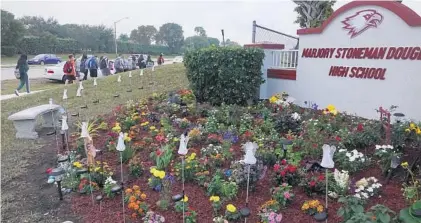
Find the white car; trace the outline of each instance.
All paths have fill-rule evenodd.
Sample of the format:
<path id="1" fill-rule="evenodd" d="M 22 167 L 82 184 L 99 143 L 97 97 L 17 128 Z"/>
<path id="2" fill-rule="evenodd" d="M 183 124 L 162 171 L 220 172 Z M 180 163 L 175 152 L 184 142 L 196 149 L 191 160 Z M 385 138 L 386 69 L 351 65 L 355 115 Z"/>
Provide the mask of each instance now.
<path id="1" fill-rule="evenodd" d="M 178 56 L 174 58 L 173 61 L 174 65 L 176 63 L 183 63 L 183 56 Z"/>
<path id="2" fill-rule="evenodd" d="M 63 68 L 66 62 L 62 62 L 58 64 L 57 65 L 51 66 L 45 68 L 44 78 L 51 80 L 54 80 L 64 82 L 65 80 L 65 75 L 63 71 Z M 102 77 L 102 74 L 100 69 L 98 69 L 98 76 L 99 78 Z M 110 70 L 112 74 L 114 73 L 114 69 L 110 69 Z M 89 70 L 88 72 L 88 79 L 90 79 Z M 83 77 L 83 73 L 81 73 L 81 80 Z"/>

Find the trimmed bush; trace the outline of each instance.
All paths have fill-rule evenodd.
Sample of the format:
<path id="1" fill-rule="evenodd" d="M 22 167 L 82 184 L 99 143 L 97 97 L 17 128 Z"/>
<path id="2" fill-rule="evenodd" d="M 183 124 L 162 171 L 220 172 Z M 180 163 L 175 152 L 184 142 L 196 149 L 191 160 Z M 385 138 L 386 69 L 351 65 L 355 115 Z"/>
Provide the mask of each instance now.
<path id="1" fill-rule="evenodd" d="M 199 102 L 209 102 L 218 105 L 222 103 L 231 104 L 246 104 L 248 99 L 256 99 L 257 93 L 260 86 L 263 82 L 261 67 L 263 62 L 264 54 L 263 50 L 256 48 L 241 48 L 219 47 L 212 47 L 208 48 L 186 52 L 184 59 L 184 63 L 187 69 L 187 76 Z"/>
<path id="2" fill-rule="evenodd" d="M 12 46 L 1 46 L 1 54 L 7 56 L 14 56 L 16 53 L 16 48 Z"/>

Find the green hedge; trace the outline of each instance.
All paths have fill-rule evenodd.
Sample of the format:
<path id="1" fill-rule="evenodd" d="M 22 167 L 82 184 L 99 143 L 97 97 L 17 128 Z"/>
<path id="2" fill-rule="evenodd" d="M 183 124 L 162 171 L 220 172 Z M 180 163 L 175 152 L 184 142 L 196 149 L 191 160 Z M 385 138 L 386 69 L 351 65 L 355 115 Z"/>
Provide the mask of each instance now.
<path id="1" fill-rule="evenodd" d="M 9 56 L 9 57 L 13 56 L 17 53 L 17 49 L 15 47 L 11 46 L 1 46 L 1 55 Z"/>
<path id="2" fill-rule="evenodd" d="M 219 104 L 223 103 L 230 104 L 246 104 L 248 99 L 256 99 L 258 90 L 263 81 L 261 70 L 265 53 L 261 49 L 255 48 L 241 48 L 219 47 L 211 47 L 194 51 L 190 51 L 185 54 L 184 63 L 187 69 L 187 76 L 198 100 L 202 102 L 209 102 L 213 104 Z"/>

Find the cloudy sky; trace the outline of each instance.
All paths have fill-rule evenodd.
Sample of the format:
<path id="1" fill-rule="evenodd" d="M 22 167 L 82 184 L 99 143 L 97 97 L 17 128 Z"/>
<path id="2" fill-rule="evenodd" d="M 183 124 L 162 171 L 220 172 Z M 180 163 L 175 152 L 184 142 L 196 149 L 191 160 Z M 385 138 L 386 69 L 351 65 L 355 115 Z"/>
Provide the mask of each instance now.
<path id="1" fill-rule="evenodd" d="M 26 15 L 47 17 L 55 17 L 60 23 L 95 24 L 102 24 L 109 27 L 113 27 L 113 22 L 125 17 L 130 17 L 118 23 L 117 33 L 128 33 L 139 25 L 153 25 L 158 29 L 163 23 L 172 22 L 180 24 L 183 28 L 185 37 L 194 35 L 194 27 L 203 26 L 209 35 L 221 39 L 221 29 L 225 29 L 225 37 L 242 44 L 251 43 L 252 20 L 256 20 L 258 24 L 291 35 L 296 35 L 297 24 L 293 23 L 297 14 L 293 11 L 295 4 L 289 0 L 266 1 L 262 0 L 234 1 L 214 1 L 210 0 L 182 1 L 136 1 L 132 0 L 120 1 L 84 1 L 78 0 L 68 1 L 64 0 L 46 1 L 32 1 L 2 0 L 1 8 L 11 12 L 18 17 Z M 421 0 L 404 0 L 403 3 L 421 15 Z M 350 1 L 339 1 L 335 4 L 335 9 Z"/>

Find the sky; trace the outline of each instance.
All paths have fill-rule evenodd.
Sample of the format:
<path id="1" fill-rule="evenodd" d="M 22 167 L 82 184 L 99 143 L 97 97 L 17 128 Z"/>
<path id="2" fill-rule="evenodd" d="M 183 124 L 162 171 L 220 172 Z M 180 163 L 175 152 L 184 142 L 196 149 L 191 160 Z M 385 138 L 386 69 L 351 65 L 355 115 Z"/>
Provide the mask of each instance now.
<path id="1" fill-rule="evenodd" d="M 224 29 L 225 38 L 244 44 L 251 43 L 252 33 L 252 25 L 253 19 L 259 25 L 291 35 L 296 36 L 296 31 L 299 27 L 294 22 L 297 15 L 293 10 L 296 4 L 289 0 L 268 0 L 226 1 L 213 0 L 179 1 L 139 1 L 132 0 L 110 1 L 84 1 L 78 0 L 68 1 L 64 0 L 46 1 L 35 1 L 1 0 L 1 9 L 9 11 L 19 17 L 27 15 L 31 16 L 54 17 L 60 24 L 71 23 L 97 25 L 101 24 L 113 28 L 113 22 L 125 17 L 130 17 L 117 23 L 117 35 L 124 33 L 130 34 L 130 31 L 140 25 L 153 25 L 158 29 L 163 24 L 169 22 L 180 24 L 183 28 L 185 37 L 194 35 L 194 27 L 199 26 L 204 28 L 209 36 L 222 40 L 221 29 Z M 419 14 L 421 14 L 421 0 L 404 0 L 403 3 Z M 335 5 L 334 10 L 349 2 L 339 0 Z M 267 35 L 265 32 L 260 35 Z"/>

